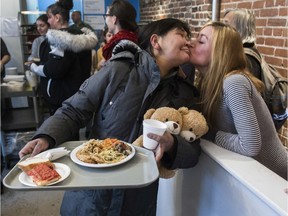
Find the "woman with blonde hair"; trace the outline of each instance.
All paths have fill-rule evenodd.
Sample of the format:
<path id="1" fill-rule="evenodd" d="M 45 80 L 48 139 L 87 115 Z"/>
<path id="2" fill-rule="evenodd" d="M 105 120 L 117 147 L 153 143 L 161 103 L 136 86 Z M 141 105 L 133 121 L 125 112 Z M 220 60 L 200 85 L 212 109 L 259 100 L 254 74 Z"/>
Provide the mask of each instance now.
<path id="1" fill-rule="evenodd" d="M 191 53 L 190 62 L 195 65 L 203 77 L 200 91 L 203 113 L 206 117 L 212 131 L 213 136 L 210 137 L 215 144 L 232 151 L 247 156 L 252 157 L 282 177 L 287 179 L 287 152 L 278 137 L 269 111 L 260 93 L 263 89 L 263 83 L 252 75 L 247 69 L 247 65 L 240 35 L 234 28 L 219 22 L 210 22 L 202 27 L 196 39 L 191 44 Z"/>

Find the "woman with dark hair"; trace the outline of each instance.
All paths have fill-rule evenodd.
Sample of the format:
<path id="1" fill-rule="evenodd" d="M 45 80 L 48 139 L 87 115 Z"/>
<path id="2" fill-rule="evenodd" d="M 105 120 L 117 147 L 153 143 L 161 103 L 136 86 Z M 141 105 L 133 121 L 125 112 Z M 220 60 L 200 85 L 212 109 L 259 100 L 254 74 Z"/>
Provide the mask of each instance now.
<path id="1" fill-rule="evenodd" d="M 107 44 L 103 48 L 103 56 L 106 61 L 110 59 L 113 53 L 114 48 L 122 39 L 126 43 L 130 41 L 136 43 L 137 43 L 138 37 L 137 33 L 138 27 L 136 20 L 136 11 L 132 5 L 128 1 L 122 0 L 114 0 L 109 7 L 106 14 L 104 16 L 107 27 L 109 32 L 113 34 L 113 36 Z"/>
<path id="2" fill-rule="evenodd" d="M 130 40 L 121 40 L 114 47 L 112 51 L 113 55 L 99 72 L 87 79 L 74 96 L 64 102 L 62 108 L 58 109 L 56 113 L 44 122 L 36 133 L 32 141 L 28 142 L 24 148 L 18 153 L 21 158 L 27 154 L 32 153 L 32 156 L 48 148 L 52 148 L 68 140 L 74 132 L 88 123 L 95 114 L 89 138 L 102 139 L 111 137 L 131 143 L 142 134 L 142 125 L 144 113 L 150 108 L 156 108 L 165 106 L 177 108 L 184 106 L 195 109 L 195 101 L 196 89 L 182 78 L 179 74 L 179 65 L 189 61 L 190 56 L 189 47 L 189 42 L 190 33 L 188 24 L 177 19 L 167 18 L 149 24 L 143 28 L 143 33 L 139 39 L 140 47 L 134 42 Z M 151 184 L 141 188 L 88 190 L 66 191 L 62 202 L 61 211 L 61 216 L 76 215 L 80 216 L 99 215 L 135 215 L 156 216 L 158 185 L 158 179 Z M 168 132 L 161 136 L 149 134 L 150 138 L 156 140 L 159 144 L 155 151 L 156 160 L 161 162 L 167 169 L 185 168 L 192 167 L 197 164 L 201 150 L 199 140 L 189 143 L 180 136 L 173 136 Z M 111 14 L 112 19 L 118 23 L 118 19 Z M 128 11 L 123 8 L 123 13 Z M 118 0 L 114 2 L 123 2 Z"/>
<path id="3" fill-rule="evenodd" d="M 80 29 L 70 28 L 68 27 L 69 13 L 73 6 L 72 0 L 61 0 L 47 7 L 48 22 L 52 28 L 46 34 L 47 39 L 40 45 L 40 65 L 32 64 L 30 68 L 32 72 L 34 72 L 40 76 L 40 86 L 41 92 L 50 109 L 50 114 L 54 114 L 57 109 L 62 106 L 62 102 L 77 92 L 81 84 L 90 76 L 91 66 L 91 51 L 96 45 L 98 41 L 96 35 L 91 30 L 87 29 L 85 35 Z"/>
<path id="4" fill-rule="evenodd" d="M 41 35 L 34 40 L 33 41 L 31 50 L 31 54 L 28 58 L 28 61 L 31 63 L 35 62 L 39 62 L 40 58 L 39 51 L 40 53 L 40 47 L 41 43 L 45 40 L 45 37 L 47 32 L 50 27 L 50 25 L 48 22 L 48 18 L 46 14 L 42 14 L 37 18 L 36 23 L 37 30 L 39 33 Z"/>

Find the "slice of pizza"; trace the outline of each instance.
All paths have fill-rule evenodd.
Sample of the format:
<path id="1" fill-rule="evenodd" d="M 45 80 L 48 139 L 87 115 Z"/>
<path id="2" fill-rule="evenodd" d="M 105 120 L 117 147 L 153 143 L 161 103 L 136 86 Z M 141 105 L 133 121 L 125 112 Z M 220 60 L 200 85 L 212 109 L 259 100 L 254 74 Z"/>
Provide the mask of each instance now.
<path id="1" fill-rule="evenodd" d="M 61 177 L 59 173 L 55 170 L 55 165 L 48 160 L 49 159 L 37 158 L 33 158 L 20 162 L 17 164 L 19 168 L 23 170 L 32 180 L 36 185 L 41 186 L 47 185 L 54 182 L 58 181 Z"/>

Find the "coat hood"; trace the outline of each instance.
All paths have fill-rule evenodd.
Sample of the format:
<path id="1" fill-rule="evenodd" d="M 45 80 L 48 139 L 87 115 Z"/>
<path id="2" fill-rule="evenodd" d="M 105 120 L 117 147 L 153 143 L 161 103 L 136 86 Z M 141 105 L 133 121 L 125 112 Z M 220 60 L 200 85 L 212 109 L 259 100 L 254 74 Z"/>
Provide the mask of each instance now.
<path id="1" fill-rule="evenodd" d="M 117 54 L 123 51 L 128 51 L 132 53 L 132 54 L 136 54 L 136 53 L 141 51 L 141 49 L 138 45 L 133 42 L 129 40 L 123 39 L 125 40 L 122 40 L 114 47 L 112 52 L 112 56 Z"/>
<path id="2" fill-rule="evenodd" d="M 80 52 L 84 50 L 90 50 L 95 48 L 98 42 L 98 39 L 94 32 L 93 32 L 87 28 L 84 28 L 80 30 L 84 33 L 82 34 L 77 34 L 75 35 L 70 33 L 66 31 L 57 30 L 49 29 L 46 35 L 47 38 L 49 42 L 49 44 L 62 50 L 70 50 L 74 52 Z"/>

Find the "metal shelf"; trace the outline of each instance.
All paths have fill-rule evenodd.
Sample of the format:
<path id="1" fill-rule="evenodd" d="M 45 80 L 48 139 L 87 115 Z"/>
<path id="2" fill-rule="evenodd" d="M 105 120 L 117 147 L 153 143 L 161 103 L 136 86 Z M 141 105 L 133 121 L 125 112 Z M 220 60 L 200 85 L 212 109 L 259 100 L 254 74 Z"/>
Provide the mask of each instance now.
<path id="1" fill-rule="evenodd" d="M 39 126 L 41 117 L 38 108 L 37 93 L 36 89 L 29 86 L 24 85 L 22 88 L 16 88 L 5 86 L 1 86 L 1 97 L 2 99 L 15 97 L 31 97 L 33 101 L 33 105 L 31 108 L 31 106 L 23 108 L 7 108 L 3 114 L 2 113 L 1 124 L 1 130 L 10 130 L 25 129 L 36 128 Z"/>
<path id="2" fill-rule="evenodd" d="M 23 129 L 36 128 L 38 127 L 38 123 L 36 122 L 35 117 L 34 109 L 32 108 L 18 108 L 16 109 L 12 109 L 7 111 L 2 118 L 2 122 L 1 129 L 5 131 L 8 130 L 14 130 Z"/>

